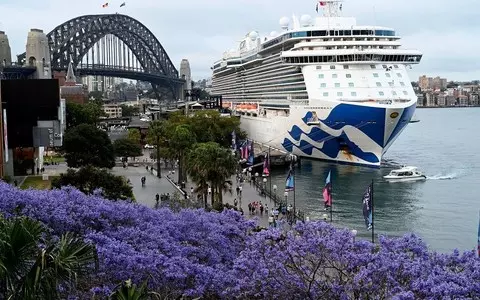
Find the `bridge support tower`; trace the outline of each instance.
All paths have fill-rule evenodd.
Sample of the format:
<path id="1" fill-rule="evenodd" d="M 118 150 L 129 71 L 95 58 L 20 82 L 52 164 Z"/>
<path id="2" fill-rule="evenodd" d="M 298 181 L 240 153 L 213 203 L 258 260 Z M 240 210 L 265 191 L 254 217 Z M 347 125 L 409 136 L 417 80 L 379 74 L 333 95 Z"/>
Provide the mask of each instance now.
<path id="1" fill-rule="evenodd" d="M 11 65 L 11 49 L 9 43 L 8 37 L 5 33 L 4 31 L 0 31 L 0 62 L 3 67 Z"/>
<path id="2" fill-rule="evenodd" d="M 51 64 L 51 59 L 49 45 L 47 36 L 42 30 L 38 29 L 31 29 L 27 36 L 26 53 L 26 64 L 31 66 L 36 67 L 36 71 L 33 75 L 34 79 L 52 79 Z"/>

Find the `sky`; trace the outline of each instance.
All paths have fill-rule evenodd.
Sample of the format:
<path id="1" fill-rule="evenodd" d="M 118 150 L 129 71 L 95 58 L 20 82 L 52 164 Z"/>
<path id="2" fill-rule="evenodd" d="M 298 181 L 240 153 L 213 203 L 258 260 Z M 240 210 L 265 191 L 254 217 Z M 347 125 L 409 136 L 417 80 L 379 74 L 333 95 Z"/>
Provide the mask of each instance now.
<path id="1" fill-rule="evenodd" d="M 16 60 L 16 55 L 25 52 L 26 37 L 30 28 L 39 28 L 47 32 L 64 22 L 75 17 L 88 14 L 117 13 L 129 15 L 147 26 L 156 36 L 177 68 L 184 57 L 189 60 L 194 81 L 212 76 L 210 68 L 216 60 L 220 59 L 224 51 L 237 47 L 240 39 L 253 29 L 259 31 L 261 36 L 267 35 L 272 31 L 280 31 L 279 20 L 282 16 L 309 14 L 315 16 L 315 0 L 185 0 L 181 1 L 163 0 L 83 0 L 79 1 L 61 0 L 0 0 L 0 28 L 8 35 L 12 52 L 12 59 Z M 412 80 L 417 80 L 419 75 L 439 76 L 452 80 L 469 80 L 480 79 L 480 40 L 478 36 L 480 29 L 480 0 L 345 0 L 343 4 L 343 15 L 357 17 L 357 25 L 374 25 L 394 28 L 402 38 L 403 47 L 422 51 L 424 55 L 421 64 L 413 67 L 410 73 Z M 109 8 L 102 8 L 102 4 L 109 2 Z M 126 2 L 126 6 L 119 8 L 122 2 Z"/>

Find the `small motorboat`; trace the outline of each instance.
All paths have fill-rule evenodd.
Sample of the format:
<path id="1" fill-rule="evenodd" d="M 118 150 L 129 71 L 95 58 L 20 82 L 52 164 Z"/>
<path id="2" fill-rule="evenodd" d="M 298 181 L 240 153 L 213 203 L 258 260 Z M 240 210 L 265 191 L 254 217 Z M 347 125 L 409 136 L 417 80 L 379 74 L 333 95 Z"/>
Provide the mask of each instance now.
<path id="1" fill-rule="evenodd" d="M 423 175 L 420 171 L 418 171 L 417 167 L 409 166 L 405 166 L 399 169 L 393 170 L 387 175 L 383 177 L 385 180 L 390 181 L 408 181 L 425 180 L 427 176 Z"/>

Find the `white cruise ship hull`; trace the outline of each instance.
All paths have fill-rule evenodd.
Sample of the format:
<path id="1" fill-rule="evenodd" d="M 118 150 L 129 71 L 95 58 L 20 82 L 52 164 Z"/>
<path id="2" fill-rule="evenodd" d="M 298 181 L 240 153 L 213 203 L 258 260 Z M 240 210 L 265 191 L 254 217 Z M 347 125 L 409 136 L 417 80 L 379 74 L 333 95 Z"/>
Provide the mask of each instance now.
<path id="1" fill-rule="evenodd" d="M 258 116 L 241 115 L 241 129 L 245 131 L 250 139 L 299 156 L 342 163 L 380 167 L 383 155 L 409 123 L 415 111 L 416 105 L 414 101 L 406 103 L 402 106 L 384 105 L 359 103 L 359 104 L 334 101 L 321 101 L 315 100 L 315 106 L 302 105 L 290 106 L 288 115 L 281 115 L 285 111 L 267 109 Z"/>

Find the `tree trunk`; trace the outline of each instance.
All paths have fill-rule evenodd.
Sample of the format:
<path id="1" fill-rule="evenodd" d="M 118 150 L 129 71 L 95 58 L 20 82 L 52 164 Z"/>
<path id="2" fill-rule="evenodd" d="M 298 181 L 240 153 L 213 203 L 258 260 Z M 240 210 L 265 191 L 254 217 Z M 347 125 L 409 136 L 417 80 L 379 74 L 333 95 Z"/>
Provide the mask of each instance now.
<path id="1" fill-rule="evenodd" d="M 220 203 L 224 204 L 223 203 L 223 186 L 222 184 L 218 186 L 219 199 Z"/>

